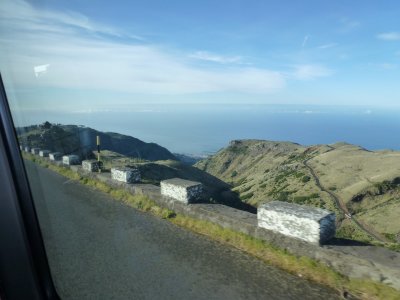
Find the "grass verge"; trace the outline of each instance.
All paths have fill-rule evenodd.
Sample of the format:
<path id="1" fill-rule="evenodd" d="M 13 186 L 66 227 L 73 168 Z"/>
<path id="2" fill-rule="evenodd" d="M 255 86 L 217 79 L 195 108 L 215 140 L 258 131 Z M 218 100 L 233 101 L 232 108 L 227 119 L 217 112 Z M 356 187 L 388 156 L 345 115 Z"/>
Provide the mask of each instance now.
<path id="1" fill-rule="evenodd" d="M 82 176 L 72 170 L 49 163 L 47 160 L 30 154 L 23 153 L 23 157 L 36 163 L 44 167 L 52 170 L 66 177 L 99 190 L 110 195 L 113 199 L 123 202 L 129 206 L 144 212 L 148 212 L 154 215 L 165 219 L 176 225 L 206 236 L 218 242 L 232 246 L 258 258 L 268 264 L 279 268 L 292 274 L 317 283 L 322 284 L 335 290 L 342 295 L 346 292 L 360 299 L 400 299 L 400 292 L 389 286 L 369 280 L 349 278 L 338 273 L 327 266 L 321 263 L 306 257 L 298 257 L 263 241 L 239 232 L 224 228 L 216 224 L 207 221 L 195 219 L 184 215 L 178 214 L 171 210 L 160 207 L 156 203 L 146 196 L 142 195 L 133 195 L 126 190 L 113 188 L 102 182 Z"/>

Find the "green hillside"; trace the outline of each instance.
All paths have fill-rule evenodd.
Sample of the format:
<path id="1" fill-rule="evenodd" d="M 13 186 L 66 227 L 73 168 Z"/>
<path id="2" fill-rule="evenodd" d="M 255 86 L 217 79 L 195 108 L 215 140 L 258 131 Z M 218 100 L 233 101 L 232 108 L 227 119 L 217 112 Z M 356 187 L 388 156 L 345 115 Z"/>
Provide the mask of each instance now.
<path id="1" fill-rule="evenodd" d="M 91 157 L 92 151 L 96 149 L 96 136 L 100 136 L 102 149 L 116 152 L 129 157 L 133 157 L 152 161 L 156 160 L 177 159 L 174 155 L 165 148 L 153 143 L 147 143 L 133 137 L 116 133 L 108 132 L 101 132 L 85 126 L 53 124 L 47 122 L 44 124 L 17 128 L 17 132 L 21 144 L 60 152 L 64 154 L 77 154 L 83 157 Z"/>
<path id="2" fill-rule="evenodd" d="M 355 238 L 359 240 L 372 241 L 396 242 L 400 237 L 400 168 L 400 152 L 388 151 L 369 151 L 357 146 L 343 143 L 307 147 L 293 143 L 256 140 L 237 140 L 214 155 L 197 163 L 196 167 L 230 184 L 242 201 L 255 206 L 274 200 L 284 201 L 325 208 L 336 212 L 338 217 L 339 236 Z"/>

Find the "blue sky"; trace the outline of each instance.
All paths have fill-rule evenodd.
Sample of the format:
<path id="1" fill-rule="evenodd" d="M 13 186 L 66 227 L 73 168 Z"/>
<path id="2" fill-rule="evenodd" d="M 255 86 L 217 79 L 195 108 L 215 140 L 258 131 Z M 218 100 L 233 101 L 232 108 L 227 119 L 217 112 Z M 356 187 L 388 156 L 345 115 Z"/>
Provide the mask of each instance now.
<path id="1" fill-rule="evenodd" d="M 345 105 L 396 106 L 400 105 L 400 4 L 396 1 L 268 1 L 98 1 L 36 1 L 32 2 L 3 0 L 0 5 L 0 67 L 10 94 L 19 106 L 28 109 L 58 108 L 80 110 L 116 107 L 127 109 L 139 104 L 154 103 L 235 103 Z"/>

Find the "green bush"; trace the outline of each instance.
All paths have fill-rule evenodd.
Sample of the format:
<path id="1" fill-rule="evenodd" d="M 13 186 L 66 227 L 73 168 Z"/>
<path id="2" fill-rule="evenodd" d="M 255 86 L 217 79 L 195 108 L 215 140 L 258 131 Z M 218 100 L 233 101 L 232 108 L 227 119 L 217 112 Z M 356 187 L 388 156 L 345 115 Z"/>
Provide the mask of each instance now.
<path id="1" fill-rule="evenodd" d="M 310 181 L 311 179 L 311 177 L 307 175 L 306 175 L 302 177 L 301 181 L 304 183 L 306 183 Z"/>
<path id="2" fill-rule="evenodd" d="M 252 196 L 253 198 L 254 193 L 252 192 L 245 194 L 240 196 L 240 199 L 243 201 L 250 199 Z"/>

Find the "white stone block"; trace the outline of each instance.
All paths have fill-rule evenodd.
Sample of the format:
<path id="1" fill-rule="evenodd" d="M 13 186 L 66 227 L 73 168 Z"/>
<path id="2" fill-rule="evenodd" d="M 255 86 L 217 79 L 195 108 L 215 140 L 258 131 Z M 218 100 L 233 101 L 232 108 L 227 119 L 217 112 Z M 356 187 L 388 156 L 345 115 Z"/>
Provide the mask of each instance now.
<path id="1" fill-rule="evenodd" d="M 40 150 L 39 152 L 39 156 L 44 157 L 49 157 L 50 151 L 48 150 Z"/>
<path id="2" fill-rule="evenodd" d="M 68 165 L 76 165 L 80 164 L 80 161 L 79 156 L 75 155 L 64 155 L 62 158 L 62 160 L 63 164 Z"/>
<path id="3" fill-rule="evenodd" d="M 31 150 L 29 146 L 25 146 L 24 151 L 25 149 L 25 152 L 29 153 Z"/>
<path id="4" fill-rule="evenodd" d="M 261 205 L 258 209 L 257 216 L 258 222 L 258 226 L 270 230 L 281 233 L 281 234 L 297 238 L 313 244 L 321 244 L 330 239 L 335 235 L 336 228 L 335 225 L 335 214 L 329 211 L 323 209 L 279 201 L 274 201 Z"/>
<path id="5" fill-rule="evenodd" d="M 58 152 L 52 152 L 54 153 L 50 153 L 49 156 L 50 160 L 55 161 L 61 160 L 62 158 L 62 153 Z"/>
<path id="6" fill-rule="evenodd" d="M 160 182 L 161 188 L 161 194 L 182 202 L 188 204 L 200 199 L 202 195 L 203 191 L 203 186 L 200 182 L 196 182 L 182 179 L 178 178 L 174 178 L 172 179 L 164 180 Z"/>
<path id="7" fill-rule="evenodd" d="M 82 168 L 87 171 L 92 172 L 98 172 L 100 168 L 100 162 L 96 160 L 83 160 L 82 163 Z"/>
<path id="8" fill-rule="evenodd" d="M 40 148 L 31 148 L 31 153 L 37 155 L 39 154 Z"/>
<path id="9" fill-rule="evenodd" d="M 24 148 L 21 144 L 19 147 L 22 152 L 24 149 Z"/>
<path id="10" fill-rule="evenodd" d="M 140 172 L 137 168 L 123 167 L 117 167 L 111 169 L 111 178 L 115 180 L 123 182 L 128 183 L 140 182 L 141 178 Z"/>

